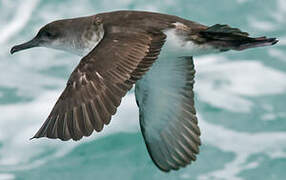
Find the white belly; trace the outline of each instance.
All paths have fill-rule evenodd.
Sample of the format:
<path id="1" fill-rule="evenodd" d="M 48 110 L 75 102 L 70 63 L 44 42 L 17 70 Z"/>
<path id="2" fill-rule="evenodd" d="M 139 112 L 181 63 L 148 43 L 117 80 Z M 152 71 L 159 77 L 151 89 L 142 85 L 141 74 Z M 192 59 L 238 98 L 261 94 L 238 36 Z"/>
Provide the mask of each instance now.
<path id="1" fill-rule="evenodd" d="M 220 52 L 220 50 L 215 48 L 210 45 L 206 44 L 199 45 L 190 40 L 185 40 L 186 38 L 182 33 L 178 33 L 178 29 L 182 29 L 186 26 L 180 23 L 174 23 L 175 26 L 176 24 L 176 28 L 169 29 L 164 31 L 164 33 L 167 37 L 167 39 L 165 44 L 163 48 L 163 50 L 167 50 L 168 54 L 170 55 L 174 55 L 178 57 L 187 56 L 193 56 Z"/>

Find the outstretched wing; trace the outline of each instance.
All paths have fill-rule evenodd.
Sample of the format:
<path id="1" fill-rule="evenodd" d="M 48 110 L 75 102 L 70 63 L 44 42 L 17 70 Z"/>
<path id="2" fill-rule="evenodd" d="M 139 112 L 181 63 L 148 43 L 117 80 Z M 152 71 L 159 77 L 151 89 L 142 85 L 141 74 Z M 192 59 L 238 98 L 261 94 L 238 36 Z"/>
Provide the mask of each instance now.
<path id="1" fill-rule="evenodd" d="M 137 82 L 135 91 L 137 103 L 139 107 L 141 129 L 149 153 L 154 163 L 163 171 L 168 171 L 172 169 L 176 170 L 187 165 L 192 161 L 196 160 L 196 155 L 199 151 L 200 139 L 200 131 L 197 122 L 196 112 L 194 106 L 194 97 L 193 88 L 195 71 L 192 57 L 183 57 L 179 58 L 165 57 L 161 58 L 161 54 L 159 58 L 154 64 L 148 72 Z"/>
<path id="2" fill-rule="evenodd" d="M 120 103 L 122 98 L 132 86 L 150 67 L 157 58 L 164 43 L 165 39 L 165 35 L 159 32 L 155 34 L 149 33 L 143 33 L 121 32 L 119 33 L 106 33 L 102 41 L 86 56 L 82 60 L 72 73 L 63 92 L 56 103 L 47 119 L 33 138 L 47 137 L 50 138 L 58 138 L 62 140 L 70 140 L 68 139 L 78 140 L 85 136 L 90 136 L 94 129 L 98 132 L 102 130 L 103 126 L 109 124 L 112 115 L 116 114 L 116 110 Z"/>

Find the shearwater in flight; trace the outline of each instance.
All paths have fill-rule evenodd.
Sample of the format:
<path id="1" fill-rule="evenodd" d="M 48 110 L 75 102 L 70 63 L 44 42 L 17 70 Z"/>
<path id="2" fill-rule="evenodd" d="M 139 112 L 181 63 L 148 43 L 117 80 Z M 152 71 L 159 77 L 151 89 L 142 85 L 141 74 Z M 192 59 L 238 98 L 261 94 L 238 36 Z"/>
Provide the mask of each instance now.
<path id="1" fill-rule="evenodd" d="M 62 50 L 74 53 L 82 57 L 81 61 L 72 73 L 63 92 L 60 96 L 47 119 L 33 138 L 47 137 L 52 138 L 58 138 L 65 141 L 70 139 L 78 140 L 85 136 L 90 136 L 94 130 L 100 132 L 104 125 L 108 125 L 120 104 L 121 100 L 134 84 L 136 100 L 139 110 L 140 127 L 150 156 L 158 168 L 164 171 L 176 170 L 187 165 L 192 161 L 196 161 L 196 156 L 199 152 L 200 140 L 200 133 L 194 105 L 194 94 L 193 90 L 195 70 L 192 57 L 197 55 L 232 50 L 243 50 L 249 48 L 272 45 L 279 41 L 275 38 L 258 37 L 258 38 L 249 37 L 248 33 L 226 25 L 217 24 L 212 26 L 207 26 L 175 16 L 157 13 L 136 11 L 116 11 L 84 17 L 54 21 L 44 26 L 32 40 L 12 48 L 11 53 L 34 47 L 45 47 Z"/>

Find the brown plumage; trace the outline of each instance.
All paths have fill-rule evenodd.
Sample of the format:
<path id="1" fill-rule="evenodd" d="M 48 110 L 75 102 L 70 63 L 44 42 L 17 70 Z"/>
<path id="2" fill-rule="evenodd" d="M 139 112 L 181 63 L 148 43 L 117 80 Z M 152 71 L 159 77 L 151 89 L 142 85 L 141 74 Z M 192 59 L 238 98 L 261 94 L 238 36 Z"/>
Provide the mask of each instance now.
<path id="1" fill-rule="evenodd" d="M 139 110 L 141 130 L 149 153 L 154 163 L 163 171 L 177 170 L 196 160 L 196 156 L 199 152 L 200 141 L 200 132 L 194 104 L 194 94 L 193 90 L 195 70 L 192 56 L 212 50 L 219 52 L 230 50 L 241 50 L 254 47 L 273 45 L 279 41 L 274 38 L 268 38 L 264 37 L 252 38 L 248 34 L 230 26 L 217 24 L 210 27 L 172 15 L 138 11 L 116 11 L 92 16 L 54 21 L 41 28 L 35 38 L 26 43 L 15 46 L 11 49 L 11 53 L 34 47 L 42 46 L 71 52 L 83 56 L 79 64 L 72 73 L 63 92 L 56 103 L 47 119 L 33 138 L 45 137 L 64 140 L 78 140 L 85 136 L 90 136 L 94 130 L 100 132 L 104 126 L 109 124 L 112 118 L 126 93 L 136 84 L 135 89 L 136 100 Z"/>
<path id="2" fill-rule="evenodd" d="M 117 34 L 115 33 L 103 39 L 99 46 L 82 59 L 80 63 L 72 73 L 68 81 L 67 86 L 57 102 L 49 116 L 44 124 L 34 137 L 35 138 L 43 137 L 54 138 L 58 138 L 64 140 L 70 140 L 68 139 L 78 140 L 85 136 L 89 136 L 93 130 L 101 131 L 104 125 L 109 124 L 111 116 L 115 114 L 117 108 L 120 104 L 122 98 L 137 80 L 148 70 L 159 54 L 161 48 L 164 43 L 165 38 L 164 34 L 154 36 L 153 34 L 140 34 Z M 129 39 L 130 35 L 134 38 Z M 105 48 L 105 51 L 100 50 Z M 109 46 L 111 42 L 113 45 Z"/>

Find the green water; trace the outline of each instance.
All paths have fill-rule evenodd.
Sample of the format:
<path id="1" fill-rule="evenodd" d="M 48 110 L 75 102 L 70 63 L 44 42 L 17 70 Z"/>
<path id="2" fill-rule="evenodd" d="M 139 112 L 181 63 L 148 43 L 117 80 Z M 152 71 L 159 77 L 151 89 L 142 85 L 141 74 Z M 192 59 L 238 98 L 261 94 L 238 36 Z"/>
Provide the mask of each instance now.
<path id="1" fill-rule="evenodd" d="M 0 5 L 0 162 L 0 180 L 16 179 L 33 180 L 68 179 L 72 180 L 85 179 L 100 179 L 137 180 L 158 179 L 175 180 L 179 179 L 196 180 L 283 180 L 286 176 L 286 32 L 286 0 L 223 0 L 219 1 L 207 0 L 167 0 L 163 1 L 139 0 L 115 0 L 111 1 L 85 0 L 79 1 L 75 0 L 51 1 L 37 0 L 15 1 L 1 0 Z M 119 9 L 130 9 L 147 10 L 173 14 L 209 25 L 219 23 L 228 24 L 246 31 L 255 36 L 262 36 L 277 37 L 280 41 L 276 46 L 269 48 L 260 48 L 244 51 L 195 57 L 196 75 L 195 92 L 196 96 L 195 100 L 199 118 L 199 123 L 202 133 L 202 145 L 196 162 L 176 172 L 164 173 L 158 170 L 152 162 L 148 154 L 139 129 L 138 116 L 138 111 L 134 100 L 133 91 L 127 95 L 112 122 L 102 133 L 93 133 L 91 137 L 86 138 L 78 142 L 65 142 L 43 139 L 29 141 L 44 121 L 64 87 L 70 73 L 79 61 L 79 57 L 62 52 L 40 48 L 27 51 L 11 56 L 8 52 L 12 46 L 31 38 L 41 26 L 53 20 L 87 15 Z"/>

